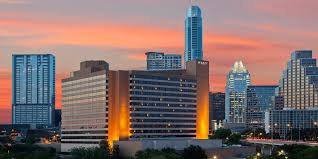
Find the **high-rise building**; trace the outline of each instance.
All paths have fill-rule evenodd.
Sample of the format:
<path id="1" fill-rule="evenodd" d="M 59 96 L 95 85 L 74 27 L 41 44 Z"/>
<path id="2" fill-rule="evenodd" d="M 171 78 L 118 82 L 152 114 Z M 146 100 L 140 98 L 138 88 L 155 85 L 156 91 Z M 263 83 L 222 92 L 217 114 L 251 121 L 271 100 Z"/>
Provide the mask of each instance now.
<path id="1" fill-rule="evenodd" d="M 55 109 L 54 112 L 54 126 L 56 127 L 60 127 L 61 125 L 61 109 Z"/>
<path id="2" fill-rule="evenodd" d="M 245 118 L 244 118 L 246 103 L 245 105 L 246 99 L 246 90 L 247 88 L 250 84 L 250 75 L 248 71 L 241 61 L 236 61 L 232 69 L 227 76 L 226 92 L 225 107 L 225 117 L 226 123 L 234 123 L 236 124 L 245 123 Z"/>
<path id="3" fill-rule="evenodd" d="M 159 52 L 148 52 L 146 53 L 147 59 L 147 70 L 152 71 L 172 70 L 177 70 L 182 69 L 182 56 L 177 54 L 166 54 Z"/>
<path id="4" fill-rule="evenodd" d="M 81 70 L 73 73 L 73 76 L 62 81 L 63 100 L 62 119 L 62 151 L 68 151 L 72 148 L 81 146 L 86 147 L 96 146 L 100 140 L 107 140 L 111 143 L 118 140 L 124 140 L 172 138 L 187 138 L 208 139 L 209 111 L 209 63 L 206 61 L 192 61 L 187 63 L 187 70 L 158 71 L 141 71 L 137 70 L 117 71 L 108 70 L 108 65 L 102 69 L 94 66 L 97 62 L 92 62 L 87 69 L 87 62 L 81 62 Z"/>
<path id="5" fill-rule="evenodd" d="M 279 95 L 283 97 L 284 108 L 306 109 L 307 108 L 318 107 L 318 68 L 316 63 L 316 59 L 312 57 L 312 51 L 308 50 L 299 50 L 301 51 L 296 51 L 292 53 L 291 58 L 287 64 L 287 68 L 283 72 L 279 85 L 280 90 Z"/>
<path id="6" fill-rule="evenodd" d="M 53 112 L 55 108 L 55 57 L 50 54 L 25 54 L 17 55 L 13 55 L 12 62 L 12 89 L 13 87 L 12 96 L 12 124 L 27 124 L 49 126 L 53 124 Z"/>
<path id="7" fill-rule="evenodd" d="M 210 105 L 209 103 L 210 108 L 209 111 L 210 111 L 209 115 L 210 123 L 210 130 L 212 131 L 222 126 L 222 124 L 225 118 L 225 93 L 218 92 L 216 93 L 210 93 L 209 96 L 210 100 L 209 98 Z"/>
<path id="8" fill-rule="evenodd" d="M 295 129 L 300 132 L 306 129 L 316 128 L 314 124 L 318 122 L 317 118 L 318 110 L 318 73 L 317 60 L 312 57 L 312 50 L 299 50 L 291 53 L 291 59 L 288 61 L 286 69 L 283 72 L 279 84 L 279 92 L 275 99 L 275 110 L 269 111 L 268 116 L 268 120 L 267 122 L 271 130 L 274 130 L 275 133 L 279 133 L 282 137 L 286 137 L 286 134 L 291 133 L 292 130 Z"/>
<path id="9" fill-rule="evenodd" d="M 210 93 L 210 120 L 214 120 L 221 121 L 225 119 L 225 93 L 219 92 L 215 93 Z"/>
<path id="10" fill-rule="evenodd" d="M 252 85 L 254 86 L 249 86 L 247 87 L 246 96 L 246 127 L 250 129 L 265 128 L 265 112 L 271 110 L 273 107 L 274 99 L 275 95 L 275 91 L 278 86 L 260 85 Z"/>
<path id="11" fill-rule="evenodd" d="M 202 27 L 203 27 L 202 23 L 202 19 L 201 10 L 198 6 L 193 6 L 193 5 L 188 8 L 185 21 L 185 52 L 184 59 L 185 63 L 189 61 L 196 60 L 202 60 L 203 58 L 202 36 Z"/>
<path id="12" fill-rule="evenodd" d="M 62 149 L 69 150 L 72 148 L 81 146 L 86 147 L 97 146 L 100 141 L 108 139 L 109 117 L 109 95 L 108 93 L 110 89 L 109 84 L 108 64 L 104 61 L 86 61 L 81 63 L 79 71 L 75 71 L 71 77 L 62 80 L 62 125 L 61 129 L 62 139 L 61 138 L 62 145 Z"/>

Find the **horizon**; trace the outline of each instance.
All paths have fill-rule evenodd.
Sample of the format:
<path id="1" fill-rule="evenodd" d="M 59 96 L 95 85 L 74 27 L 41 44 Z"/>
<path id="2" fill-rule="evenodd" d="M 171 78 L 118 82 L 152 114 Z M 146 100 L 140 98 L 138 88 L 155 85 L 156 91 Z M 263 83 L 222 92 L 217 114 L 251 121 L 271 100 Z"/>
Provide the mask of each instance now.
<path id="1" fill-rule="evenodd" d="M 90 60 L 104 60 L 108 62 L 111 69 L 146 69 L 144 52 L 154 51 L 184 55 L 184 22 L 187 9 L 190 5 L 189 1 L 165 0 L 155 0 L 150 2 L 145 0 L 137 0 L 132 2 L 124 0 L 92 1 L 78 0 L 76 7 L 71 1 L 27 0 L 0 0 L 0 38 L 2 38 L 0 60 L 0 123 L 11 123 L 11 56 L 16 53 L 52 53 L 56 58 L 56 108 L 61 108 L 61 79 L 68 77 L 70 72 L 77 70 L 81 61 Z M 224 92 L 227 74 L 232 68 L 235 61 L 242 60 L 251 75 L 252 85 L 277 85 L 281 74 L 292 52 L 296 50 L 309 49 L 313 51 L 313 56 L 317 57 L 318 46 L 314 42 L 318 40 L 318 22 L 314 22 L 317 16 L 318 2 L 313 0 L 309 0 L 304 3 L 300 0 L 285 0 L 279 1 L 269 0 L 261 0 L 256 2 L 252 0 L 246 0 L 241 2 L 233 1 L 223 2 L 213 2 L 209 1 L 195 2 L 201 7 L 203 20 L 203 50 L 204 60 L 210 61 L 210 92 Z"/>

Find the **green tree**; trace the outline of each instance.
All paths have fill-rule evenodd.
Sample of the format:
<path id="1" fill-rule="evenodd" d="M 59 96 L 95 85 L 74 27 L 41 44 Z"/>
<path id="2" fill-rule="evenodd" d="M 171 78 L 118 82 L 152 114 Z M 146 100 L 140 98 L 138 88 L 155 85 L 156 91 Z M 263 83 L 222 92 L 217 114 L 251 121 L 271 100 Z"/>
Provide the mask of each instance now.
<path id="1" fill-rule="evenodd" d="M 227 141 L 227 144 L 231 144 L 229 145 L 236 144 L 240 144 L 241 136 L 241 134 L 238 134 L 237 133 L 230 135 L 230 136 Z"/>
<path id="2" fill-rule="evenodd" d="M 88 152 L 86 151 L 87 149 L 83 147 L 79 147 L 81 148 L 73 148 L 71 151 L 71 155 L 73 159 L 81 159 L 85 156 L 87 155 L 84 155 Z"/>
<path id="3" fill-rule="evenodd" d="M 111 157 L 111 149 L 107 141 L 103 140 L 101 142 L 100 140 L 99 147 L 100 154 L 103 159 L 107 159 Z"/>
<path id="4" fill-rule="evenodd" d="M 225 129 L 221 128 L 217 130 L 216 130 L 212 137 L 214 139 L 220 139 L 224 140 L 228 138 L 232 133 L 230 129 Z"/>
<path id="5" fill-rule="evenodd" d="M 153 159 L 155 157 L 163 157 L 160 151 L 158 150 L 151 149 L 147 149 L 143 151 L 138 151 L 135 156 L 136 159 Z"/>
<path id="6" fill-rule="evenodd" d="M 47 151 L 45 151 L 37 150 L 33 152 L 25 157 L 24 159 L 53 159 L 57 158 L 55 156 L 55 154 L 53 154 Z"/>
<path id="7" fill-rule="evenodd" d="M 161 150 L 147 149 L 143 151 L 138 151 L 135 156 L 136 159 L 181 159 L 181 155 L 174 149 L 170 148 L 165 148 Z"/>
<path id="8" fill-rule="evenodd" d="M 204 150 L 199 146 L 195 146 L 191 145 L 190 147 L 184 149 L 182 154 L 182 158 L 185 159 L 206 159 L 208 158 Z"/>
<path id="9" fill-rule="evenodd" d="M 71 155 L 73 159 L 109 159 L 111 158 L 110 151 L 110 147 L 106 141 L 101 141 L 99 145 L 99 147 L 94 147 L 86 148 L 80 147 L 82 148 L 75 148 L 71 150 Z"/>
<path id="10" fill-rule="evenodd" d="M 164 154 L 164 155 L 166 158 L 167 159 L 181 159 L 181 155 L 174 149 L 170 148 L 165 148 L 160 151 Z"/>
<path id="11" fill-rule="evenodd" d="M 18 144 L 16 145 L 12 145 L 10 148 L 10 152 L 11 158 L 22 159 L 41 159 L 43 158 L 48 159 L 52 159 L 56 158 L 56 152 L 54 148 L 49 148 L 41 147 L 36 145 L 22 144 Z"/>
<path id="12" fill-rule="evenodd" d="M 118 145 L 114 145 L 113 150 L 112 148 L 112 153 L 111 157 L 112 155 L 111 159 L 122 159 L 124 158 L 120 156 L 120 150 Z"/>
<path id="13" fill-rule="evenodd" d="M 318 157 L 318 148 L 316 147 L 311 147 L 306 149 L 305 149 L 299 152 L 295 155 L 294 154 L 294 158 L 309 159 L 317 159 Z"/>

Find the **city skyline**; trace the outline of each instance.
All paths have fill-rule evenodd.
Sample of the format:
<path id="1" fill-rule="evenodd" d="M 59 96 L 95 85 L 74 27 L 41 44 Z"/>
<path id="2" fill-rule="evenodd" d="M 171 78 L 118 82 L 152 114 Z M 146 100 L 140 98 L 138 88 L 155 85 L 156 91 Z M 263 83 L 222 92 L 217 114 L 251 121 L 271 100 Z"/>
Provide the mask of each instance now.
<path id="1" fill-rule="evenodd" d="M 45 1 L 2 0 L 0 4 L 1 13 L 0 20 L 0 34 L 4 42 L 0 44 L 1 49 L 0 60 L 0 123 L 10 123 L 11 95 L 11 54 L 18 52 L 53 52 L 57 60 L 57 100 L 56 104 L 57 108 L 61 108 L 61 79 L 66 77 L 71 70 L 77 69 L 78 62 L 90 59 L 99 59 L 106 60 L 116 69 L 146 69 L 144 52 L 149 51 L 176 52 L 182 55 L 184 48 L 184 16 L 189 5 L 188 1 L 181 2 L 164 0 L 148 2 L 143 0 L 128 2 L 123 0 L 112 2 L 93 1 L 93 2 L 78 1 L 78 7 L 74 7 L 73 3 L 59 1 L 55 2 Z M 226 75 L 227 71 L 235 60 L 240 59 L 245 62 L 253 78 L 253 84 L 277 84 L 282 71 L 291 51 L 301 49 L 312 49 L 314 53 L 318 48 L 313 44 L 318 38 L 318 34 L 315 29 L 318 25 L 317 23 L 312 22 L 317 14 L 315 11 L 318 5 L 316 1 L 310 1 L 304 4 L 300 0 L 296 0 L 286 8 L 284 4 L 290 1 L 263 1 L 253 2 L 249 0 L 242 2 L 200 2 L 200 6 L 204 13 L 204 60 L 210 60 L 211 67 L 210 72 L 211 91 L 224 91 Z M 270 5 L 276 5 L 280 10 L 271 9 Z M 241 4 L 242 8 L 237 8 L 237 3 Z M 59 10 L 53 10 L 59 6 Z M 274 71 L 263 71 L 269 69 Z M 139 39 L 135 40 L 137 35 Z"/>

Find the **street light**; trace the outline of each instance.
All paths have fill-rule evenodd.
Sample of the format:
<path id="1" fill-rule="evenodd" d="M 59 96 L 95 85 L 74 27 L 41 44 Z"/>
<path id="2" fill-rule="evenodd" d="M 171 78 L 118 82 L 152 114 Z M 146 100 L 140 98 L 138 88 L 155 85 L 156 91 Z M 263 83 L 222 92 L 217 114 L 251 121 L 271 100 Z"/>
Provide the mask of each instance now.
<path id="1" fill-rule="evenodd" d="M 317 121 L 314 121 L 313 125 L 314 123 L 314 131 L 315 137 L 314 141 L 317 141 L 317 137 L 316 133 L 317 125 L 318 124 Z"/>
<path id="2" fill-rule="evenodd" d="M 284 150 L 282 150 L 278 152 L 278 156 L 280 156 L 284 155 L 285 156 L 286 155 Z"/>
<path id="3" fill-rule="evenodd" d="M 214 154 L 213 159 L 217 159 L 217 156 L 215 155 Z"/>
<path id="4" fill-rule="evenodd" d="M 291 142 L 292 140 L 292 135 L 291 124 L 287 124 L 288 130 L 291 131 Z M 287 134 L 286 133 L 286 135 L 287 135 Z M 286 137 L 285 136 L 285 138 L 286 138 Z"/>

